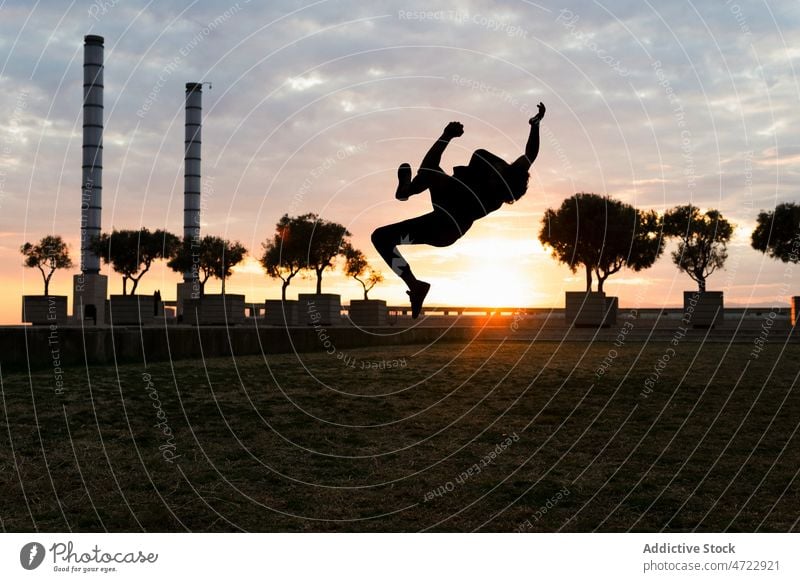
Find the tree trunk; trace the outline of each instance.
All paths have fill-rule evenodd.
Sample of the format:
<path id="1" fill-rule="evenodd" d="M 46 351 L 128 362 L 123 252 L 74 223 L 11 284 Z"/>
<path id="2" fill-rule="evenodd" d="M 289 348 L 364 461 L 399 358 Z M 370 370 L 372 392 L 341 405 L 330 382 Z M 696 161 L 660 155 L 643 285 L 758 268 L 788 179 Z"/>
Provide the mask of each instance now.
<path id="1" fill-rule="evenodd" d="M 598 275 L 598 292 L 602 293 L 603 291 L 603 287 L 605 280 L 608 277 L 602 277 Z"/>
<path id="2" fill-rule="evenodd" d="M 282 301 L 286 302 L 286 294 L 289 283 L 288 281 L 284 281 L 282 285 Z"/>
<path id="3" fill-rule="evenodd" d="M 321 294 L 322 274 L 323 270 L 321 269 L 317 269 L 316 272 L 317 277 L 316 290 L 316 294 Z"/>
<path id="4" fill-rule="evenodd" d="M 223 276 L 221 280 L 221 294 L 224 295 L 225 295 L 225 284 L 226 278 Z"/>
<path id="5" fill-rule="evenodd" d="M 586 293 L 591 292 L 592 284 L 592 270 L 591 266 L 587 264 L 585 267 L 586 271 Z"/>
<path id="6" fill-rule="evenodd" d="M 701 293 L 705 293 L 706 289 L 706 282 L 705 278 L 700 278 L 698 279 L 699 291 Z"/>
<path id="7" fill-rule="evenodd" d="M 140 279 L 135 278 L 131 278 L 131 279 L 133 282 L 132 288 L 131 291 L 131 295 L 135 295 L 139 280 Z"/>
<path id="8" fill-rule="evenodd" d="M 48 277 L 44 278 L 44 295 L 47 296 L 49 295 L 49 285 L 50 279 L 51 278 Z"/>
<path id="9" fill-rule="evenodd" d="M 369 289 L 367 287 L 366 283 L 357 276 L 353 276 L 353 278 L 361 284 L 363 289 L 364 296 L 364 300 L 368 300 L 368 293 Z"/>
<path id="10" fill-rule="evenodd" d="M 123 296 L 126 296 L 127 294 L 127 276 L 124 276 L 123 279 Z"/>

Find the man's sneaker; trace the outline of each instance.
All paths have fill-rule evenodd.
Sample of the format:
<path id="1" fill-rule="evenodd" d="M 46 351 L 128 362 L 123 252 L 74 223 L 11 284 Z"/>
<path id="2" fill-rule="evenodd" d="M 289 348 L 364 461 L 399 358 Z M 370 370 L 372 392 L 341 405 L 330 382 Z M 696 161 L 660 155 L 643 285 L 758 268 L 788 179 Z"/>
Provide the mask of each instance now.
<path id="1" fill-rule="evenodd" d="M 417 319 L 422 309 L 424 300 L 430 289 L 430 284 L 423 281 L 417 281 L 413 289 L 406 292 L 410 297 L 412 312 L 412 319 Z"/>
<path id="2" fill-rule="evenodd" d="M 396 192 L 396 198 L 401 201 L 406 201 L 410 197 L 409 188 L 412 178 L 412 172 L 411 167 L 408 163 L 404 163 L 399 166 L 397 174 L 398 176 L 398 186 Z"/>

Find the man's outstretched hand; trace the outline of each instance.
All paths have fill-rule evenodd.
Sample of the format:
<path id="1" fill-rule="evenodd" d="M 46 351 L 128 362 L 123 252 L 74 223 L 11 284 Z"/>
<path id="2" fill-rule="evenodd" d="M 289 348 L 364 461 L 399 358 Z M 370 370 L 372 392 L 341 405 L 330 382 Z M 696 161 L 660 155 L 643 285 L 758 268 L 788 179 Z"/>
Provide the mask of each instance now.
<path id="1" fill-rule="evenodd" d="M 540 102 L 537 106 L 538 108 L 538 113 L 528 121 L 532 125 L 536 125 L 540 123 L 544 116 L 546 111 L 544 104 Z"/>
<path id="2" fill-rule="evenodd" d="M 445 128 L 443 132 L 443 137 L 449 139 L 462 136 L 464 132 L 463 126 L 460 122 L 452 121 Z"/>

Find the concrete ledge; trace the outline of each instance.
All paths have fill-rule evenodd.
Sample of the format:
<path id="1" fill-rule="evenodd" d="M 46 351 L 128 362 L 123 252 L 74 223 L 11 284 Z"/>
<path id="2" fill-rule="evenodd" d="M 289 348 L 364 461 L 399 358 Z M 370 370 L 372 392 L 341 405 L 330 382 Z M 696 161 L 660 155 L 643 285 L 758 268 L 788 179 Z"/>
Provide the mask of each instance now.
<path id="1" fill-rule="evenodd" d="M 226 328 L 217 326 L 195 327 L 163 324 L 159 327 L 107 327 L 103 328 L 55 327 L 7 327 L 0 334 L 0 365 L 3 371 L 44 369 L 59 366 L 109 365 L 144 361 L 160 361 L 281 353 L 340 350 L 368 346 L 383 346 L 433 342 L 438 340 L 449 341 L 468 341 L 478 335 L 479 330 L 471 327 L 398 329 L 394 328 L 375 328 L 365 331 L 350 327 L 312 329 L 307 327 L 285 328 L 242 326 Z"/>
<path id="2" fill-rule="evenodd" d="M 0 365 L 3 371 L 52 368 L 58 366 L 109 365 L 132 362 L 173 360 L 316 351 L 339 351 L 362 347 L 379 348 L 383 346 L 481 340 L 523 342 L 613 342 L 623 337 L 626 342 L 672 342 L 678 332 L 682 342 L 700 342 L 749 343 L 755 347 L 762 339 L 779 350 L 785 342 L 800 343 L 800 330 L 789 325 L 785 317 L 781 321 L 767 314 L 757 318 L 748 318 L 709 330 L 686 328 L 680 319 L 623 319 L 615 326 L 591 329 L 566 326 L 563 318 L 466 318 L 463 323 L 453 318 L 443 318 L 438 322 L 417 322 L 414 327 L 395 326 L 360 329 L 349 324 L 345 327 L 271 327 L 262 321 L 251 320 L 237 327 L 168 325 L 162 319 L 157 326 L 133 327 L 20 326 L 4 327 L 0 333 Z"/>
<path id="3" fill-rule="evenodd" d="M 267 299 L 264 303 L 265 308 L 264 323 L 275 326 L 285 326 L 287 325 L 294 326 L 299 324 L 299 306 L 300 302 L 297 300 L 271 300 Z"/>

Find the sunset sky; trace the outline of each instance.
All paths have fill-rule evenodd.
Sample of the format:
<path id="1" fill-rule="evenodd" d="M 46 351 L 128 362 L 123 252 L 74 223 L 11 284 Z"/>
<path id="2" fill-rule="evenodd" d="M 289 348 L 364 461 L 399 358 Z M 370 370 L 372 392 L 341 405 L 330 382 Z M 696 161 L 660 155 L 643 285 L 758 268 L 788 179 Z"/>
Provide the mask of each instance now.
<path id="1" fill-rule="evenodd" d="M 380 261 L 368 238 L 375 227 L 430 211 L 426 193 L 402 204 L 394 199 L 397 165 L 405 161 L 415 166 L 449 120 L 462 120 L 466 134 L 452 143 L 442 163 L 446 169 L 466 162 L 473 150 L 483 147 L 510 160 L 523 153 L 529 118 L 540 100 L 548 106 L 540 149 L 526 197 L 480 221 L 452 248 L 415 247 L 406 254 L 418 277 L 432 282 L 429 304 L 564 306 L 564 291 L 583 289 L 582 276 L 555 262 L 536 240 L 543 212 L 576 192 L 597 192 L 661 212 L 680 203 L 716 208 L 737 225 L 726 270 L 711 276 L 708 289 L 725 291 L 726 306 L 786 304 L 784 282 L 800 295 L 800 271 L 785 277 L 785 266 L 750 249 L 749 237 L 759 210 L 798 199 L 800 176 L 800 86 L 795 68 L 800 65 L 800 5 L 796 0 L 738 1 L 470 2 L 249 2 L 98 0 L 94 2 L 14 1 L 0 6 L 0 98 L 2 104 L 0 162 L 0 323 L 19 323 L 21 295 L 42 293 L 39 271 L 23 269 L 19 245 L 52 233 L 65 236 L 79 264 L 83 35 L 105 36 L 105 109 L 103 230 L 146 227 L 182 232 L 184 84 L 190 81 L 212 82 L 203 92 L 203 232 L 240 240 L 252 255 L 228 282 L 227 291 L 244 293 L 251 302 L 280 296 L 279 282 L 267 278 L 255 260 L 281 214 L 315 212 L 348 226 L 355 243 L 387 277 L 370 296 L 405 304 L 404 287 Z M 650 271 L 617 273 L 606 282 L 606 293 L 620 296 L 620 307 L 678 305 L 693 282 L 671 263 L 672 245 Z M 179 276 L 159 266 L 144 277 L 139 290 L 173 300 Z M 343 301 L 359 297 L 360 285 L 335 271 L 324 275 L 323 291 L 342 293 Z M 56 273 L 50 292 L 69 295 L 73 271 Z M 313 289 L 311 279 L 291 284 L 289 295 Z M 121 277 L 110 272 L 110 293 L 121 293 Z"/>

